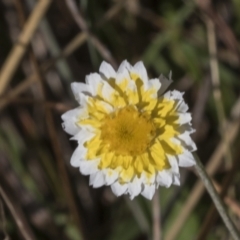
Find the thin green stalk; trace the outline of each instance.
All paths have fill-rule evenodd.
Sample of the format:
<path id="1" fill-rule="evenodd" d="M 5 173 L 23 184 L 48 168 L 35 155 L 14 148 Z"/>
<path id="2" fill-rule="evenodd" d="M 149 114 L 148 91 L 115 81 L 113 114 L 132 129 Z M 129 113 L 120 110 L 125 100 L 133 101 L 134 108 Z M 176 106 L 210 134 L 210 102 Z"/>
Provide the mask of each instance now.
<path id="1" fill-rule="evenodd" d="M 225 225 L 229 231 L 231 235 L 234 240 L 240 240 L 240 236 L 238 231 L 227 213 L 223 203 L 219 195 L 214 187 L 212 182 L 206 171 L 199 158 L 197 155 L 198 154 L 194 154 L 196 161 L 195 169 L 197 170 L 199 176 L 203 182 L 213 201 Z"/>
<path id="2" fill-rule="evenodd" d="M 161 229 L 160 212 L 160 204 L 159 193 L 159 189 L 157 189 L 154 196 L 153 195 L 152 204 L 152 211 L 153 225 L 152 229 L 153 233 L 153 240 L 160 240 L 162 239 L 161 234 L 162 233 Z"/>

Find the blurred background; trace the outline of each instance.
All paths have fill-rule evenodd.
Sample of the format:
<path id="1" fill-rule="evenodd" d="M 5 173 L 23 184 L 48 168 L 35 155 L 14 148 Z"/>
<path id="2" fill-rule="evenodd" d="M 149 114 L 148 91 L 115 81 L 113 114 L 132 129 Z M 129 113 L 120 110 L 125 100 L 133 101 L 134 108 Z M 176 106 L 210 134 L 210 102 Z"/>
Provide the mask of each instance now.
<path id="1" fill-rule="evenodd" d="M 115 197 L 108 186 L 93 190 L 88 184 L 88 177 L 82 176 L 77 169 L 70 166 L 69 161 L 76 145 L 61 128 L 61 115 L 66 111 L 77 106 L 70 89 L 70 84 L 74 81 L 84 82 L 87 74 L 98 71 L 100 64 L 104 59 L 116 68 L 125 58 L 132 64 L 140 60 L 144 62 L 150 77 L 157 77 L 162 73 L 167 76 L 172 69 L 174 82 L 170 88 L 186 92 L 184 97 L 192 112 L 193 126 L 197 130 L 193 137 L 198 147 L 198 153 L 212 178 L 226 205 L 227 210 L 238 228 L 240 228 L 240 149 L 239 125 L 240 109 L 240 54 L 239 49 L 240 27 L 240 0 L 174 0 L 170 1 L 140 0 L 0 0 L 0 7 L 0 239 L 87 240 L 139 240 L 152 239 L 152 231 L 154 224 L 159 224 L 163 240 L 200 240 L 231 239 L 208 194 L 192 169 L 181 169 L 181 187 L 159 188 L 159 206 L 139 196 L 132 201 L 127 197 Z M 155 217 L 160 215 L 160 221 Z"/>

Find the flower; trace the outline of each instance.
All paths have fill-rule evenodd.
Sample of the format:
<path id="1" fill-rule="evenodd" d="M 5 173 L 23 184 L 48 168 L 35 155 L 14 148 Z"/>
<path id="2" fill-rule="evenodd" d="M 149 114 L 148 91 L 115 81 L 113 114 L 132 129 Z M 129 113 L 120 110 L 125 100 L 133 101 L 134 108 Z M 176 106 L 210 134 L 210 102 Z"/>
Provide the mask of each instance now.
<path id="1" fill-rule="evenodd" d="M 95 188 L 110 184 L 112 190 L 115 195 L 129 194 L 131 199 L 140 194 L 151 200 L 156 190 L 159 186 L 169 187 L 171 184 L 180 185 L 180 178 L 179 167 L 189 167 L 194 165 L 195 161 L 191 152 L 196 151 L 196 146 L 189 135 L 195 131 L 191 126 L 191 115 L 187 112 L 188 108 L 183 99 L 183 93 L 175 90 L 164 93 L 172 81 L 170 72 L 168 79 L 162 75 L 158 78 L 149 80 L 146 70 L 142 62 L 138 62 L 132 67 L 125 59 L 116 72 L 109 63 L 103 62 L 100 67 L 99 72 L 86 76 L 86 84 L 75 82 L 71 85 L 73 93 L 80 106 L 62 115 L 64 131 L 74 136 L 70 138 L 77 141 L 78 145 L 71 158 L 71 165 L 79 168 L 82 175 L 90 175 L 90 184 Z"/>

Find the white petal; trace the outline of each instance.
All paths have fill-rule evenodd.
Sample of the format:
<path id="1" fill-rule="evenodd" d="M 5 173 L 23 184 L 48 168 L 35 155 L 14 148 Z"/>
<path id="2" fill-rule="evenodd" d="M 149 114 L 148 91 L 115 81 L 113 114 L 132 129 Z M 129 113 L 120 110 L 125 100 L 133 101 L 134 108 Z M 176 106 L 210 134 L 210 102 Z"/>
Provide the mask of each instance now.
<path id="1" fill-rule="evenodd" d="M 92 73 L 92 74 L 86 76 L 86 80 L 85 80 L 91 90 L 92 95 L 95 96 L 97 95 L 99 87 L 102 85 L 103 81 L 104 81 L 100 75 L 96 73 Z"/>
<path id="2" fill-rule="evenodd" d="M 76 124 L 77 123 L 73 120 L 67 120 L 69 121 L 65 121 L 63 124 L 62 122 L 62 126 L 65 132 L 66 131 L 68 134 L 73 135 L 74 135 L 78 133 L 80 129 Z"/>
<path id="3" fill-rule="evenodd" d="M 184 92 L 176 91 L 178 90 L 172 90 L 174 91 L 170 91 L 171 95 L 170 99 L 177 100 L 183 100 L 183 98 Z"/>
<path id="4" fill-rule="evenodd" d="M 71 88 L 74 95 L 77 101 L 80 101 L 79 97 L 79 93 L 81 92 L 86 93 L 92 95 L 91 87 L 88 84 L 76 82 L 72 82 L 74 83 L 71 83 Z"/>
<path id="5" fill-rule="evenodd" d="M 113 107 L 108 103 L 104 101 L 98 100 L 100 101 L 98 101 L 101 106 L 105 109 L 107 113 L 110 113 L 114 111 Z"/>
<path id="6" fill-rule="evenodd" d="M 101 187 L 101 186 L 105 185 L 105 181 L 103 172 L 101 171 L 99 171 L 95 173 L 90 175 L 90 185 L 91 185 L 95 188 Z"/>
<path id="7" fill-rule="evenodd" d="M 139 100 L 137 87 L 135 81 L 131 80 L 130 80 L 127 87 L 126 92 L 128 92 L 128 90 L 131 90 L 134 95 L 135 93 L 135 97 L 129 97 L 128 100 L 128 104 L 130 104 L 135 105 Z"/>
<path id="8" fill-rule="evenodd" d="M 168 91 L 164 93 L 163 98 L 165 98 L 169 100 L 171 100 L 171 91 Z M 158 94 L 160 95 L 162 94 L 159 94 L 159 91 Z M 161 89 L 160 90 L 161 92 Z"/>
<path id="9" fill-rule="evenodd" d="M 156 187 L 153 183 L 153 185 L 144 185 L 144 188 L 142 192 L 141 191 L 141 195 L 142 195 L 146 198 L 150 200 L 151 200 L 155 192 Z"/>
<path id="10" fill-rule="evenodd" d="M 104 75 L 107 79 L 114 78 L 116 78 L 116 73 L 112 66 L 108 63 L 104 61 L 103 61 L 101 65 L 100 66 L 99 72 Z"/>
<path id="11" fill-rule="evenodd" d="M 104 172 L 105 177 L 106 185 L 110 185 L 114 183 L 117 179 L 119 175 L 119 172 L 117 170 L 109 169 L 105 169 Z"/>
<path id="12" fill-rule="evenodd" d="M 189 133 L 188 132 L 184 132 L 184 133 L 177 136 L 178 139 L 183 143 L 184 147 L 186 147 L 190 152 L 191 150 L 191 152 L 196 150 L 197 149 L 196 145 L 192 139 L 189 135 Z"/>
<path id="13" fill-rule="evenodd" d="M 77 120 L 85 111 L 81 108 L 75 108 L 75 109 L 67 111 L 68 112 L 64 113 L 61 117 L 64 122 L 62 125 L 64 130 L 68 133 L 72 135 L 73 135 L 77 134 L 80 130 L 80 129 L 76 124 Z"/>
<path id="14" fill-rule="evenodd" d="M 169 140 L 177 145 L 181 145 L 182 144 L 181 140 L 178 139 L 173 137 L 174 138 L 172 138 Z"/>
<path id="15" fill-rule="evenodd" d="M 174 174 L 173 177 L 173 184 L 179 186 L 180 186 L 180 174 Z"/>
<path id="16" fill-rule="evenodd" d="M 104 82 L 102 88 L 102 95 L 104 99 L 104 100 L 111 101 L 111 98 L 113 94 L 115 91 L 107 82 Z"/>
<path id="17" fill-rule="evenodd" d="M 89 97 L 88 96 L 80 92 L 78 95 L 79 102 L 82 106 L 83 107 L 87 106 L 89 99 L 88 101 Z"/>
<path id="18" fill-rule="evenodd" d="M 128 90 L 129 89 L 133 91 L 133 92 L 137 92 L 137 87 L 135 81 L 131 80 L 128 82 L 127 89 Z"/>
<path id="19" fill-rule="evenodd" d="M 163 171 L 159 171 L 157 175 L 157 183 L 162 186 L 164 186 L 168 188 L 172 183 L 172 173 L 170 171 L 166 170 L 161 170 Z"/>
<path id="20" fill-rule="evenodd" d="M 95 129 L 92 125 L 88 124 L 79 124 L 80 127 L 83 131 L 83 129 L 88 131 L 94 134 L 96 134 L 96 127 Z M 76 140 L 74 136 L 73 138 L 70 138 Z"/>
<path id="21" fill-rule="evenodd" d="M 136 196 L 139 195 L 142 189 L 142 180 L 140 179 L 136 176 L 133 180 L 133 181 L 129 183 L 128 190 L 129 196 L 130 194 L 130 199 L 132 199 Z"/>
<path id="22" fill-rule="evenodd" d="M 162 95 L 167 89 L 172 82 L 172 81 L 171 79 L 167 79 L 164 75 L 161 74 L 159 78 L 159 79 L 161 83 L 161 87 L 158 93 L 160 95 Z"/>
<path id="23" fill-rule="evenodd" d="M 70 119 L 78 119 L 76 118 L 80 115 L 78 114 L 81 113 L 82 108 L 76 108 L 71 110 L 70 110 L 63 114 L 61 117 L 63 121 L 66 121 Z"/>
<path id="24" fill-rule="evenodd" d="M 127 60 L 124 60 L 120 65 L 117 72 L 118 74 L 124 71 L 125 70 L 130 70 L 132 67 Z"/>
<path id="25" fill-rule="evenodd" d="M 95 173 L 99 171 L 98 166 L 98 165 L 100 161 L 100 159 L 95 159 L 93 160 L 87 160 L 81 161 L 79 162 L 80 172 L 84 175 L 89 175 Z"/>
<path id="26" fill-rule="evenodd" d="M 170 165 L 171 165 L 171 171 L 176 174 L 180 173 L 179 172 L 179 169 L 176 157 L 175 156 L 167 155 L 168 160 Z"/>
<path id="27" fill-rule="evenodd" d="M 176 120 L 177 123 L 181 125 L 191 122 L 192 118 L 191 114 L 189 113 L 180 113 L 176 114 L 180 117 Z"/>
<path id="28" fill-rule="evenodd" d="M 134 73 L 135 71 L 140 77 L 144 84 L 145 89 L 146 88 L 148 80 L 148 77 L 146 69 L 142 61 L 140 61 L 136 63 L 133 68 L 134 69 Z"/>
<path id="29" fill-rule="evenodd" d="M 113 192 L 116 196 L 120 196 L 125 193 L 126 193 L 128 186 L 128 184 L 120 184 L 118 181 L 114 183 L 111 185 L 111 188 Z"/>
<path id="30" fill-rule="evenodd" d="M 189 123 L 179 126 L 178 126 L 177 130 L 182 133 L 187 132 L 189 134 L 194 133 L 196 130 L 192 128 L 190 121 Z"/>
<path id="31" fill-rule="evenodd" d="M 147 82 L 148 89 L 152 89 L 152 88 L 156 89 L 156 94 L 158 92 L 161 87 L 161 81 L 160 83 L 159 79 L 152 79 Z"/>
<path id="32" fill-rule="evenodd" d="M 75 140 L 78 141 L 78 144 L 81 145 L 85 143 L 87 141 L 88 141 L 95 136 L 95 133 L 92 132 L 85 128 L 81 128 L 81 129 L 76 135 L 71 138 L 71 140 Z"/>
<path id="33" fill-rule="evenodd" d="M 82 159 L 84 159 L 87 152 L 87 149 L 85 148 L 81 145 L 79 145 L 75 150 L 71 157 L 70 164 L 74 167 L 78 167 L 80 166 L 80 162 L 84 160 Z"/>
<path id="34" fill-rule="evenodd" d="M 177 111 L 180 112 L 184 113 L 188 111 L 189 108 L 187 104 L 183 101 L 181 101 L 177 107 Z"/>
<path id="35" fill-rule="evenodd" d="M 127 82 L 131 81 L 130 77 L 129 72 L 127 69 L 123 69 L 120 73 L 118 73 L 116 77 L 116 81 L 117 85 L 124 81 L 125 80 L 129 81 Z"/>
<path id="36" fill-rule="evenodd" d="M 184 167 L 190 167 L 196 164 L 195 160 L 191 152 L 190 152 L 186 150 L 185 150 L 183 154 L 179 155 L 178 156 L 179 166 Z"/>
<path id="37" fill-rule="evenodd" d="M 144 171 L 142 174 L 143 183 L 148 185 L 151 184 L 155 183 L 156 178 L 156 174 L 155 173 L 151 175 L 151 177 L 148 176 L 150 175 L 147 175 Z"/>

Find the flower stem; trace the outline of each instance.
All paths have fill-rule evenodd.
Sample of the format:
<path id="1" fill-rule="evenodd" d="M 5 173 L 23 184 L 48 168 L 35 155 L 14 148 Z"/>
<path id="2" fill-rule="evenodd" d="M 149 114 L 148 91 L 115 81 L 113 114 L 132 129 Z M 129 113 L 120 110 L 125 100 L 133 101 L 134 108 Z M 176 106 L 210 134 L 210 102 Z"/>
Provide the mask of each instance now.
<path id="1" fill-rule="evenodd" d="M 240 240 L 240 236 L 238 231 L 227 213 L 222 201 L 219 195 L 214 187 L 212 182 L 206 171 L 199 158 L 197 155 L 198 154 L 194 154 L 196 161 L 195 169 L 196 169 L 199 175 L 211 197 L 224 223 L 229 231 L 231 235 L 234 240 Z"/>
<path id="2" fill-rule="evenodd" d="M 152 208 L 153 224 L 153 240 L 160 240 L 161 238 L 161 229 L 160 212 L 160 207 L 159 194 L 159 190 L 156 190 L 154 197 L 153 195 L 152 204 Z"/>

